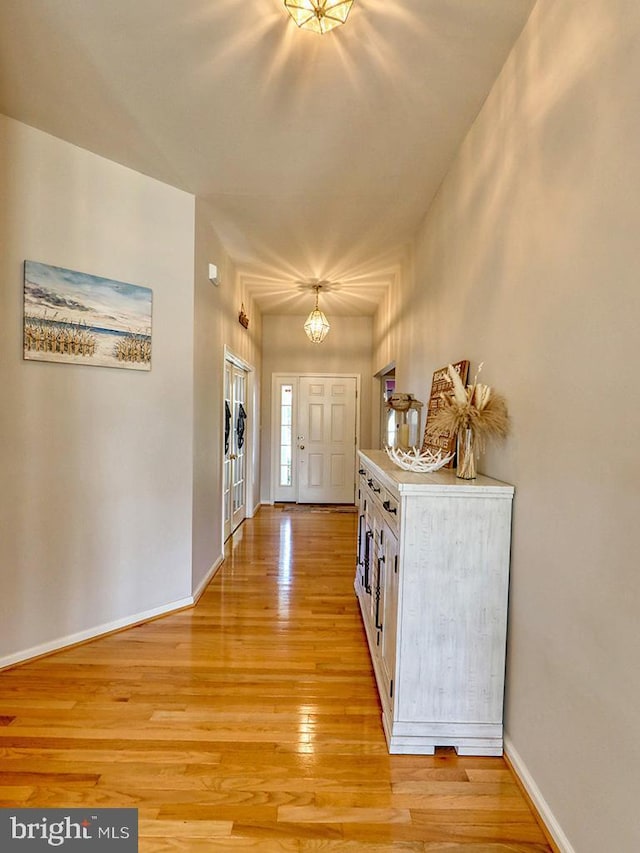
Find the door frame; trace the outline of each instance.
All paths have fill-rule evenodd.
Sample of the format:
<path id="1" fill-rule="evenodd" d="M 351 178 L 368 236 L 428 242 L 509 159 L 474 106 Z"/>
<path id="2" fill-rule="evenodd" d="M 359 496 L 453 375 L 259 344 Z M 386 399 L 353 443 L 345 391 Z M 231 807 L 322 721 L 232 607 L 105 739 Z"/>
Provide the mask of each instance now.
<path id="1" fill-rule="evenodd" d="M 375 373 L 374 377 L 378 380 L 377 385 L 377 395 L 379 411 L 378 423 L 377 424 L 378 435 L 373 435 L 372 446 L 380 449 L 384 449 L 386 442 L 385 442 L 388 411 L 384 397 L 384 385 L 386 381 L 392 373 L 395 385 L 395 374 L 396 362 L 394 360 Z"/>
<path id="2" fill-rule="evenodd" d="M 221 528 L 221 540 L 223 544 L 229 536 L 225 537 L 225 484 L 224 465 L 225 461 L 224 448 L 224 426 L 225 406 L 224 371 L 228 363 L 246 372 L 246 393 L 247 425 L 245 435 L 246 454 L 245 477 L 245 518 L 251 518 L 255 515 L 254 493 L 256 458 L 255 436 L 260 433 L 256 433 L 256 406 L 255 367 L 224 345 L 222 372 L 223 379 L 221 390 L 221 422 L 220 445 L 222 453 L 221 457 L 220 482 L 221 508 L 220 520 Z"/>
<path id="3" fill-rule="evenodd" d="M 277 393 L 278 383 L 285 381 L 294 385 L 295 405 L 295 416 L 297 420 L 298 382 L 300 378 L 318 377 L 324 379 L 332 378 L 341 379 L 355 379 L 356 387 L 354 458 L 357 462 L 357 452 L 360 448 L 361 413 L 360 406 L 362 398 L 361 393 L 361 373 L 347 373 L 306 371 L 308 372 L 282 372 L 272 373 L 271 384 L 270 452 L 269 504 L 275 503 L 276 478 L 279 470 L 278 442 L 277 428 L 279 424 L 279 398 Z M 292 466 L 295 482 L 292 488 L 292 502 L 298 503 L 298 449 L 297 442 L 293 441 L 292 446 Z M 356 464 L 354 468 L 354 488 L 355 480 Z"/>

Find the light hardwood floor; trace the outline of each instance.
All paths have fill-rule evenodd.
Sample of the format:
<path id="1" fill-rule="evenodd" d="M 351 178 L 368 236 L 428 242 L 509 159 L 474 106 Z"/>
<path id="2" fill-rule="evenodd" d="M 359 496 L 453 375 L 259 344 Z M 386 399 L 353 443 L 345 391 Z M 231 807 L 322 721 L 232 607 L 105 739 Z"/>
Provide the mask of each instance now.
<path id="1" fill-rule="evenodd" d="M 427 757 L 387 755 L 375 685 L 353 590 L 355 514 L 262 508 L 255 519 L 245 522 L 228 544 L 225 562 L 195 608 L 0 673 L 0 807 L 65 806 L 138 807 L 142 851 L 261 851 L 337 851 L 423 851 L 450 853 L 548 853 L 551 849 L 503 759 L 460 758 L 448 749 Z"/>

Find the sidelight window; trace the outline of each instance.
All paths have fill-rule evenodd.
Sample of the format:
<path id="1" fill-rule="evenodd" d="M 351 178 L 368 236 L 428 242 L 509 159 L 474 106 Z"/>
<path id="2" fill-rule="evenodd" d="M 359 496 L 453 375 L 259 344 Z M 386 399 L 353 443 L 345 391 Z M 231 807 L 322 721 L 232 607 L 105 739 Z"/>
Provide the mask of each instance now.
<path id="1" fill-rule="evenodd" d="M 280 430 L 279 463 L 280 472 L 279 481 L 280 486 L 292 486 L 292 438 L 293 420 L 292 416 L 293 410 L 293 386 L 290 384 L 284 384 L 280 386 Z"/>

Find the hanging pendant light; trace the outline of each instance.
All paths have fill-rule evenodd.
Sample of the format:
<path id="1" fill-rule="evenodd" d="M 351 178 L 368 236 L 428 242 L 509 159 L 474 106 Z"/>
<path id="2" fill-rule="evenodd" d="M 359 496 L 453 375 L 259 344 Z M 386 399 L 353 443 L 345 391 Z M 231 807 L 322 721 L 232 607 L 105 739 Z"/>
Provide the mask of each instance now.
<path id="1" fill-rule="evenodd" d="M 324 340 L 330 329 L 330 325 L 325 315 L 318 307 L 319 290 L 321 289 L 321 285 L 313 285 L 316 292 L 316 298 L 315 307 L 310 313 L 304 325 L 304 331 L 311 342 L 316 343 L 320 343 Z"/>
<path id="2" fill-rule="evenodd" d="M 323 34 L 345 23 L 354 0 L 284 0 L 284 5 L 298 27 L 311 30 L 318 33 Z"/>

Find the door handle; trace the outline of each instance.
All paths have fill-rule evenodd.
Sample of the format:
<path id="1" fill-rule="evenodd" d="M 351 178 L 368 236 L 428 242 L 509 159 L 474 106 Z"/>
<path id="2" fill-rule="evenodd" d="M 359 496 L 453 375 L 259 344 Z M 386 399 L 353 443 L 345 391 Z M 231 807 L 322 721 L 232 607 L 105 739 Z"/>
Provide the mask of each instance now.
<path id="1" fill-rule="evenodd" d="M 303 445 L 299 445 L 299 449 L 302 450 L 306 449 L 305 448 L 305 446 Z"/>

